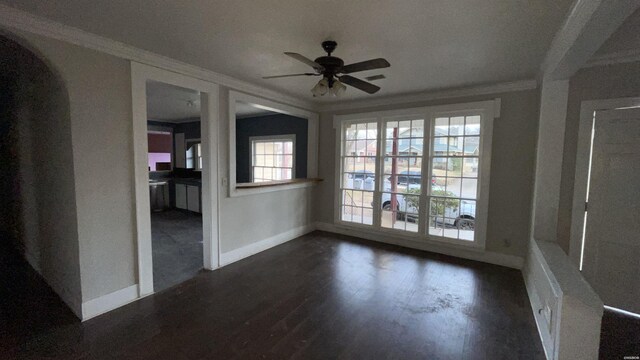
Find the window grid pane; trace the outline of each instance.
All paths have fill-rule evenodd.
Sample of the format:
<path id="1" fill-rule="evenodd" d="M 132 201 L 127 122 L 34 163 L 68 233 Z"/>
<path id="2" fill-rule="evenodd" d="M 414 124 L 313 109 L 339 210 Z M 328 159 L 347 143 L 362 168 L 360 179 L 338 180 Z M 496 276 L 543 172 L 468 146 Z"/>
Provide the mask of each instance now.
<path id="1" fill-rule="evenodd" d="M 293 178 L 294 161 L 293 158 L 293 140 L 253 140 L 252 143 L 253 154 L 252 159 L 252 170 L 253 182 L 259 182 L 285 180 L 289 180 Z"/>
<path id="2" fill-rule="evenodd" d="M 373 225 L 373 211 L 374 181 L 376 170 L 377 142 L 377 122 L 362 122 L 346 125 L 342 135 L 342 150 L 341 155 L 342 173 L 340 185 L 341 196 L 340 219 L 344 221 L 366 225 Z"/>
<path id="3" fill-rule="evenodd" d="M 431 140 L 431 150 L 430 163 L 433 179 L 433 183 L 430 194 L 429 207 L 429 216 L 427 220 L 428 235 L 471 241 L 475 238 L 475 227 L 476 205 L 478 186 L 478 173 L 480 153 L 480 115 L 467 116 L 441 117 L 435 119 L 433 133 Z"/>
<path id="4" fill-rule="evenodd" d="M 417 120 L 385 121 L 385 132 L 383 162 L 384 166 L 383 173 L 383 184 L 380 202 L 382 207 L 381 218 L 381 227 L 414 233 L 418 233 L 419 221 L 419 206 L 421 190 L 423 152 L 424 150 L 424 119 L 415 119 Z"/>

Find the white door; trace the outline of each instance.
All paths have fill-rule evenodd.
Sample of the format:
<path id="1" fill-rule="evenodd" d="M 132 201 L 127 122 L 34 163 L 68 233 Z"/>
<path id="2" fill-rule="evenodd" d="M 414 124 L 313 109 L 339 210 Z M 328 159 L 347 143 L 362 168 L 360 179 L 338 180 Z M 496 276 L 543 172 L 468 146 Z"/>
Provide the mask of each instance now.
<path id="1" fill-rule="evenodd" d="M 595 112 L 592 157 L 588 195 L 586 228 L 584 241 L 583 274 L 606 305 L 640 314 L 640 108 L 602 111 Z"/>

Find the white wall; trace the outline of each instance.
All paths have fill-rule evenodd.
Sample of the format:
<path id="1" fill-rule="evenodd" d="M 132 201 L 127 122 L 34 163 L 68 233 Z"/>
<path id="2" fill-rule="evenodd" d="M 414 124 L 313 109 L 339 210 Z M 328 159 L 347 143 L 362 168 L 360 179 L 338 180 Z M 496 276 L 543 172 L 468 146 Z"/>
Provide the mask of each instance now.
<path id="1" fill-rule="evenodd" d="M 335 132 L 332 119 L 334 114 L 342 114 L 415 107 L 489 100 L 501 98 L 501 117 L 495 120 L 492 144 L 491 174 L 488 224 L 486 246 L 487 251 L 524 258 L 527 249 L 533 180 L 533 171 L 538 114 L 538 91 L 534 89 L 507 93 L 421 102 L 394 106 L 386 106 L 346 111 L 322 113 L 320 120 L 319 175 L 324 180 L 319 186 L 314 199 L 314 216 L 318 222 L 333 223 L 334 216 L 335 140 Z"/>
<path id="2" fill-rule="evenodd" d="M 13 122 L 18 135 L 16 145 L 19 167 L 18 173 L 20 202 L 18 231 L 21 250 L 27 260 L 69 307 L 78 315 L 81 307 L 81 293 L 74 181 L 74 168 L 71 145 L 71 125 L 69 113 L 69 102 L 64 85 L 53 71 L 42 61 L 23 47 L 3 37 L 0 41 L 0 56 L 3 60 L 3 76 L 12 71 L 18 80 L 12 118 L 2 120 Z"/>
<path id="3" fill-rule="evenodd" d="M 59 169 L 66 176 L 75 179 L 75 203 L 77 210 L 77 232 L 81 279 L 82 303 L 136 283 L 135 245 L 133 217 L 132 129 L 130 67 L 128 61 L 55 40 L 25 33 L 19 33 L 58 73 L 67 89 L 69 98 L 70 126 L 73 149 L 73 173 L 65 173 L 65 167 Z M 53 199 L 64 199 L 65 195 L 52 193 Z"/>
<path id="4" fill-rule="evenodd" d="M 251 246 L 264 240 L 280 236 L 287 238 L 294 238 L 293 234 L 301 234 L 308 231 L 313 224 L 311 202 L 313 187 L 293 189 L 250 195 L 229 197 L 228 181 L 229 177 L 229 87 L 220 87 L 220 120 L 218 149 L 219 153 L 219 175 L 227 179 L 224 186 L 220 186 L 220 246 L 222 258 L 232 251 Z"/>
<path id="5" fill-rule="evenodd" d="M 129 61 L 102 53 L 48 38 L 21 32 L 17 36 L 22 38 L 44 58 L 59 74 L 67 89 L 69 98 L 70 130 L 72 142 L 72 166 L 76 172 L 62 170 L 63 174 L 74 181 L 77 225 L 68 227 L 77 231 L 82 304 L 137 284 L 137 264 L 134 214 L 132 132 L 131 80 Z M 263 240 L 282 242 L 293 238 L 312 229 L 313 222 L 310 199 L 314 188 L 303 188 L 230 198 L 226 188 L 220 187 L 220 245 L 222 256 L 235 250 L 245 255 Z M 220 176 L 228 178 L 228 89 L 222 87 L 220 97 L 220 127 L 218 143 L 220 167 Z M 61 194 L 52 194 L 54 200 Z"/>

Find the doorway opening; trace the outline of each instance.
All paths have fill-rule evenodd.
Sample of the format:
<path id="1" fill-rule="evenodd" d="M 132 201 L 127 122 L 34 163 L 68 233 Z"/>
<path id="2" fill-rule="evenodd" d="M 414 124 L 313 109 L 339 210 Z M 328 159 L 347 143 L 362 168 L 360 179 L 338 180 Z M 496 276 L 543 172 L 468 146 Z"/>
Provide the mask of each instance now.
<path id="1" fill-rule="evenodd" d="M 209 155 L 203 153 L 201 144 L 202 128 L 200 99 L 201 95 L 200 91 L 181 87 L 157 81 L 148 80 L 146 84 L 147 109 L 149 189 L 153 264 L 153 279 L 154 291 L 160 291 L 190 279 L 203 269 L 202 192 L 202 182 L 203 158 Z"/>
<path id="2" fill-rule="evenodd" d="M 580 260 L 580 270 L 606 305 L 633 313 L 640 313 L 640 285 L 637 281 L 640 270 L 637 259 L 640 255 L 640 244 L 637 240 L 640 224 L 637 220 L 637 211 L 640 200 L 636 187 L 640 179 L 640 148 L 637 137 L 640 132 L 640 107 L 626 107 L 609 110 L 598 110 L 593 113 L 589 150 L 589 157 L 587 170 L 585 200 Z"/>
<path id="3" fill-rule="evenodd" d="M 214 270 L 219 266 L 217 138 L 218 134 L 219 90 L 216 84 L 150 66 L 132 62 L 132 87 L 136 221 L 138 256 L 138 278 L 139 298 L 180 283 L 192 277 L 202 269 Z"/>

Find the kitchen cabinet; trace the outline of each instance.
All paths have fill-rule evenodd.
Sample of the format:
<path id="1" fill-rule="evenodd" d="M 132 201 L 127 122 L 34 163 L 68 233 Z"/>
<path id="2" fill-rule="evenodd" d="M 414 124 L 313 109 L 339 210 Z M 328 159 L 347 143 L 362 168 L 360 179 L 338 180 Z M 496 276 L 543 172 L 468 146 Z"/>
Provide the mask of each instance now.
<path id="1" fill-rule="evenodd" d="M 176 208 L 180 209 L 187 210 L 199 213 L 201 212 L 201 187 L 197 185 L 191 185 L 176 183 L 175 186 L 175 204 Z"/>
<path id="2" fill-rule="evenodd" d="M 187 205 L 187 188 L 185 184 L 175 184 L 175 204 L 176 208 L 185 210 L 188 208 Z"/>
<path id="3" fill-rule="evenodd" d="M 175 133 L 175 168 L 186 168 L 186 164 L 185 141 L 185 133 Z"/>
<path id="4" fill-rule="evenodd" d="M 200 212 L 200 188 L 199 186 L 187 185 L 187 209 L 194 212 Z"/>

